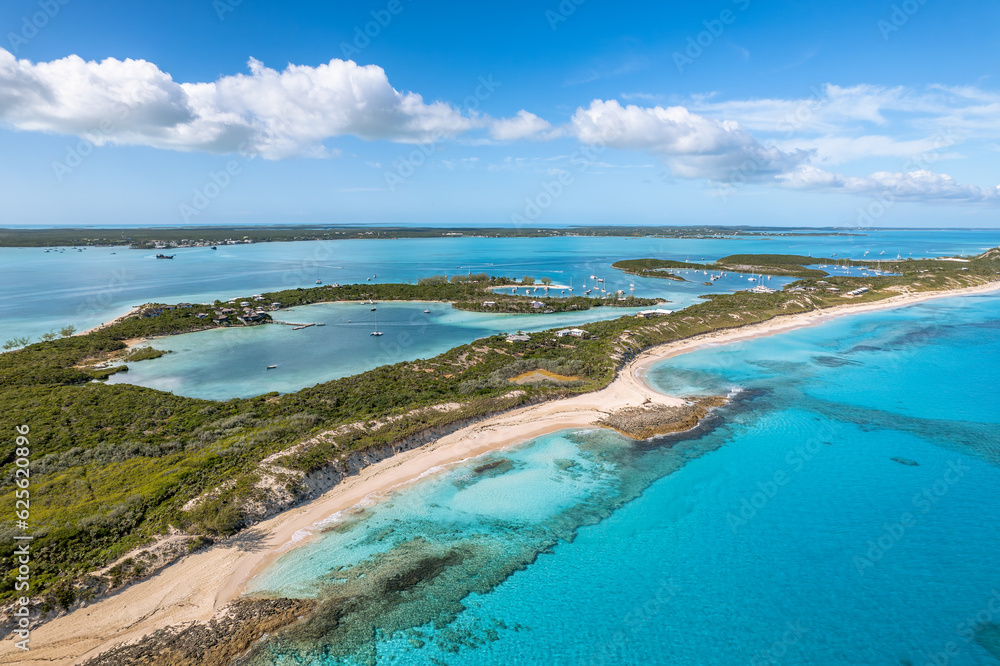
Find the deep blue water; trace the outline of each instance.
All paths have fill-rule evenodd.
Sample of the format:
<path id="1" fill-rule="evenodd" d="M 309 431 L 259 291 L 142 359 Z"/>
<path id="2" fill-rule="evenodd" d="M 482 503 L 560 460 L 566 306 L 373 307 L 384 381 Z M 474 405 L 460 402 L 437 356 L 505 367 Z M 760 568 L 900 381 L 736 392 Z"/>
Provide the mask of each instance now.
<path id="1" fill-rule="evenodd" d="M 738 387 L 742 393 L 708 427 L 684 439 L 637 443 L 604 430 L 561 431 L 450 469 L 399 490 L 388 499 L 328 520 L 315 539 L 285 555 L 252 583 L 256 591 L 315 597 L 322 602 L 318 616 L 283 637 L 266 641 L 251 663 L 302 664 L 913 664 L 987 665 L 1000 663 L 1000 430 L 1000 296 L 944 299 L 902 309 L 845 317 L 824 325 L 675 357 L 650 370 L 649 381 L 669 393 L 722 393 Z"/>

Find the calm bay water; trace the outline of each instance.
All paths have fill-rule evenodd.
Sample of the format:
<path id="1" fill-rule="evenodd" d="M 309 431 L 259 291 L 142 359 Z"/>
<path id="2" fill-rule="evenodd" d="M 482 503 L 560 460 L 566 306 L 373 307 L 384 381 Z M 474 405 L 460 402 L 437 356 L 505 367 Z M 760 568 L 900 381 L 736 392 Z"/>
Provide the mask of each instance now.
<path id="1" fill-rule="evenodd" d="M 151 346 L 173 352 L 160 358 L 129 364 L 129 372 L 111 376 L 109 383 L 131 383 L 191 397 L 220 400 L 258 395 L 272 391 L 291 392 L 318 383 L 363 372 L 380 366 L 434 356 L 459 345 L 502 332 L 536 331 L 635 314 L 640 308 L 601 307 L 582 312 L 547 315 L 494 315 L 454 310 L 449 304 L 414 302 L 380 303 L 374 313 L 367 304 L 351 303 L 312 304 L 279 312 L 281 320 L 300 322 L 323 322 L 325 326 L 294 330 L 290 326 L 276 325 L 219 329 L 153 340 Z M 376 338 L 369 334 L 377 327 L 384 335 Z M 278 366 L 268 371 L 267 365 Z"/>
<path id="2" fill-rule="evenodd" d="M 22 335 L 33 337 L 71 323 L 81 329 L 109 320 L 141 302 L 201 302 L 323 282 L 409 282 L 431 274 L 479 272 L 516 277 L 551 277 L 556 284 L 573 285 L 575 295 L 595 285 L 592 274 L 606 279 L 606 290 L 666 299 L 675 310 L 697 301 L 700 294 L 746 289 L 751 283 L 734 273 L 708 287 L 702 284 L 708 277 L 697 271 L 679 271 L 687 282 L 629 276 L 609 268 L 618 259 L 651 256 L 695 261 L 710 260 L 733 253 L 784 252 L 861 257 L 867 250 L 871 256 L 972 254 L 996 244 L 996 231 L 868 230 L 865 236 L 795 237 L 690 240 L 568 237 L 529 239 L 458 238 L 276 243 L 176 250 L 174 260 L 157 260 L 154 253 L 101 247 L 45 253 L 43 249 L 0 249 L 0 279 L 6 288 L 0 294 L 0 341 Z M 446 306 L 422 304 L 383 304 L 379 310 L 382 338 L 369 338 L 375 316 L 356 304 L 304 306 L 278 315 L 285 321 L 318 321 L 327 326 L 292 332 L 287 327 L 263 327 L 198 333 L 154 342 L 154 346 L 176 352 L 155 360 L 132 364 L 129 373 L 115 376 L 111 382 L 128 382 L 194 397 L 224 399 L 295 390 L 390 363 L 433 356 L 459 344 L 497 333 L 575 325 L 634 312 L 599 308 L 586 312 L 542 317 L 504 316 L 457 312 Z M 789 280 L 777 278 L 766 283 L 777 288 Z"/>
<path id="3" fill-rule="evenodd" d="M 908 664 L 995 665 L 1000 659 L 1000 411 L 1000 296 L 944 299 L 904 309 L 846 317 L 817 327 L 677 356 L 649 371 L 649 382 L 668 392 L 717 393 L 740 387 L 739 399 L 706 429 L 681 440 L 638 443 L 603 430 L 563 431 L 459 466 L 405 487 L 386 500 L 333 518 L 313 541 L 288 553 L 252 582 L 253 590 L 318 598 L 321 612 L 294 632 L 265 643 L 252 661 L 259 664 Z"/>
<path id="4" fill-rule="evenodd" d="M 979 252 L 997 244 L 997 231 L 865 230 L 866 237 L 776 237 L 772 239 L 694 240 L 565 237 L 518 239 L 454 238 L 275 243 L 171 250 L 174 260 L 156 260 L 154 252 L 99 248 L 46 253 L 40 248 L 0 248 L 0 341 L 23 335 L 34 339 L 46 331 L 73 324 L 79 331 L 109 320 L 144 302 L 201 302 L 287 288 L 312 286 L 318 278 L 327 283 L 363 282 L 375 274 L 378 282 L 413 281 L 428 274 L 479 272 L 517 277 L 529 274 L 537 278 L 548 277 L 563 285 L 572 281 L 575 291 L 596 272 L 609 280 L 609 288 L 628 290 L 629 282 L 636 282 L 636 295 L 664 296 L 671 300 L 685 300 L 707 291 L 698 281 L 687 284 L 658 280 L 634 280 L 608 268 L 615 260 L 651 256 L 697 261 L 738 253 L 765 252 L 860 256 L 865 252 L 921 256 Z M 717 286 L 722 290 L 744 286 L 735 283 Z"/>

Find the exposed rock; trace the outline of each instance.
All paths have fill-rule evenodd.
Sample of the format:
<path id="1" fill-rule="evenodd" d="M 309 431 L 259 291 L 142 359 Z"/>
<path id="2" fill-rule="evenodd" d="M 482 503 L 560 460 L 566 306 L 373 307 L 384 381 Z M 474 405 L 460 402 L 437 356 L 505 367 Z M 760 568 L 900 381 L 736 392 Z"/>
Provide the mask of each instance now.
<path id="1" fill-rule="evenodd" d="M 117 646 L 85 662 L 85 666 L 119 666 L 123 664 L 138 665 L 179 666 L 213 665 L 230 663 L 266 635 L 294 623 L 314 610 L 316 602 L 312 600 L 292 599 L 257 599 L 241 598 L 229 605 L 224 611 L 207 623 L 194 623 L 158 630 L 134 643 Z"/>
<path id="2" fill-rule="evenodd" d="M 681 432 L 694 428 L 713 409 L 727 404 L 729 399 L 722 396 L 691 398 L 687 403 L 679 406 L 630 407 L 618 410 L 598 423 L 633 439 L 647 439 L 659 435 Z"/>

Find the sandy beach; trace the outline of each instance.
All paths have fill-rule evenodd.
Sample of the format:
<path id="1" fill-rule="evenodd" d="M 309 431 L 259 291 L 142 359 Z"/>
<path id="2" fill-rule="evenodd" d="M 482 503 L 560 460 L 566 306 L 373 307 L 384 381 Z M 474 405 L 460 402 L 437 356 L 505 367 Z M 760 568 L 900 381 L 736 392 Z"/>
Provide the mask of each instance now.
<path id="1" fill-rule="evenodd" d="M 31 652 L 16 650 L 9 639 L 0 647 L 0 664 L 77 664 L 119 643 L 131 641 L 160 628 L 188 622 L 209 620 L 215 612 L 241 593 L 247 581 L 284 552 L 307 539 L 316 524 L 363 501 L 375 500 L 432 472 L 479 455 L 566 428 L 590 427 L 613 411 L 628 407 L 682 404 L 682 399 L 657 393 L 642 381 L 649 368 L 664 359 L 705 347 L 727 344 L 823 323 L 840 316 L 904 306 L 928 300 L 1000 290 L 1000 283 L 960 290 L 897 296 L 874 303 L 856 304 L 849 301 L 827 310 L 786 316 L 738 329 L 714 332 L 649 349 L 626 366 L 609 386 L 597 392 L 525 407 L 470 425 L 431 443 L 370 466 L 311 502 L 273 517 L 250 529 L 257 537 L 253 551 L 234 545 L 220 545 L 184 558 L 155 575 L 108 598 L 47 623 L 31 632 Z"/>
<path id="2" fill-rule="evenodd" d="M 134 306 L 127 312 L 107 322 L 98 325 L 91 328 L 74 334 L 77 336 L 82 336 L 112 326 L 141 311 L 143 306 Z"/>

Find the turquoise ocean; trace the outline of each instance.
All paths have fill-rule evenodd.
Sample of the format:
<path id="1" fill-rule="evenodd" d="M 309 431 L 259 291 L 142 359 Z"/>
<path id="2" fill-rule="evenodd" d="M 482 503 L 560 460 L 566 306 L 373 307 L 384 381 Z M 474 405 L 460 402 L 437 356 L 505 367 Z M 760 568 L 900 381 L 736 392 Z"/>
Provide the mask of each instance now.
<path id="1" fill-rule="evenodd" d="M 738 390 L 735 401 L 695 432 L 640 443 L 600 429 L 560 431 L 441 471 L 315 526 L 311 538 L 285 554 L 250 583 L 252 593 L 317 598 L 317 616 L 262 645 L 250 661 L 256 664 L 807 664 L 985 665 L 1000 663 L 1000 402 L 1000 296 L 976 296 L 937 300 L 905 308 L 843 317 L 815 327 L 690 353 L 656 365 L 646 378 L 667 393 L 716 394 Z"/>

